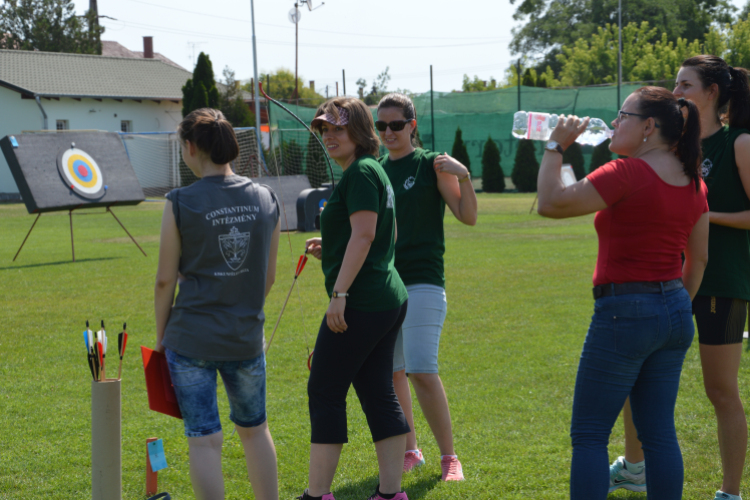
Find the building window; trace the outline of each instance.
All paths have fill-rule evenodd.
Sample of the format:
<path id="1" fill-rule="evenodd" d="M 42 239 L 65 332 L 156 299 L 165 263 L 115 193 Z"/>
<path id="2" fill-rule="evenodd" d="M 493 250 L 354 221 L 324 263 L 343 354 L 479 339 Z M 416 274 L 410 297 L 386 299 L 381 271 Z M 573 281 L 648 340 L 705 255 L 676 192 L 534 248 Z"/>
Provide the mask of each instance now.
<path id="1" fill-rule="evenodd" d="M 69 130 L 69 124 L 68 120 L 56 120 L 56 130 L 60 131 L 63 130 Z"/>
<path id="2" fill-rule="evenodd" d="M 128 120 L 122 120 L 121 123 L 121 132 L 132 132 L 132 121 Z"/>

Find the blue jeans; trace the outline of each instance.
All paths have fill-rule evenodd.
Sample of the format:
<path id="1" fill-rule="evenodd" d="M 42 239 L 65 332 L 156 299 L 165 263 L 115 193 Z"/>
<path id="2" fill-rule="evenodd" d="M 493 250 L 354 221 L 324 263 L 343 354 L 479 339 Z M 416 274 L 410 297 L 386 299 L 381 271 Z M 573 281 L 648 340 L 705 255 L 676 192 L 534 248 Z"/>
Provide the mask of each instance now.
<path id="1" fill-rule="evenodd" d="M 571 429 L 573 452 L 571 468 L 571 499 L 594 500 L 607 498 L 609 479 L 609 464 L 607 447 L 612 428 L 626 400 L 630 396 L 633 417 L 648 465 L 647 484 L 648 498 L 663 500 L 678 500 L 682 498 L 683 476 L 683 463 L 674 425 L 674 410 L 684 358 L 694 336 L 690 297 L 686 290 L 681 289 L 659 294 L 637 294 L 603 297 L 596 300 L 594 313 L 583 348 L 576 381 Z"/>
<path id="2" fill-rule="evenodd" d="M 241 427 L 256 427 L 266 421 L 266 363 L 264 353 L 253 359 L 241 361 L 206 361 L 183 356 L 167 348 L 165 352 L 172 381 L 182 415 L 186 437 L 200 437 L 213 434 L 222 430 L 217 401 L 217 371 L 221 376 L 228 396 L 230 408 L 230 421 Z"/>

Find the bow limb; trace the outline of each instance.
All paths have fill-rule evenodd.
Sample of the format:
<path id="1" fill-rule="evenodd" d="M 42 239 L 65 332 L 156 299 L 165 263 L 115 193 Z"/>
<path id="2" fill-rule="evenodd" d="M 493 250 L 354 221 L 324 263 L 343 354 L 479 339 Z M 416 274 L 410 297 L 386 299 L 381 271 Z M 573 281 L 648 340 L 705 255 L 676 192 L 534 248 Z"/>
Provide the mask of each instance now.
<path id="1" fill-rule="evenodd" d="M 301 124 L 316 140 L 325 153 L 325 158 L 329 168 L 331 179 L 332 187 L 335 188 L 334 174 L 332 165 L 326 149 L 324 145 L 320 139 L 303 120 L 278 101 L 272 98 L 264 91 L 262 82 L 258 82 L 259 88 L 260 91 L 267 100 L 275 104 L 285 111 Z M 269 133 L 270 135 L 270 128 Z"/>

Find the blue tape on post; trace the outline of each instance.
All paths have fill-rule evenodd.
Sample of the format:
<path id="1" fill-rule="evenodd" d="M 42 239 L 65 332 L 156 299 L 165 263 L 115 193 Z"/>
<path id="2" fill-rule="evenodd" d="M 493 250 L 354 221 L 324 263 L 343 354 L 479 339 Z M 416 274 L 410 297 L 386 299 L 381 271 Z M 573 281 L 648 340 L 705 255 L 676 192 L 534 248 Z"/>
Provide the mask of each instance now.
<path id="1" fill-rule="evenodd" d="M 10 136 L 9 138 L 12 146 L 14 148 L 18 148 L 19 146 L 17 140 L 14 136 Z"/>
<path id="2" fill-rule="evenodd" d="M 164 469 L 168 467 L 164 453 L 163 442 L 160 438 L 159 440 L 154 441 L 147 444 L 149 458 L 151 466 L 151 470 L 154 472 Z"/>

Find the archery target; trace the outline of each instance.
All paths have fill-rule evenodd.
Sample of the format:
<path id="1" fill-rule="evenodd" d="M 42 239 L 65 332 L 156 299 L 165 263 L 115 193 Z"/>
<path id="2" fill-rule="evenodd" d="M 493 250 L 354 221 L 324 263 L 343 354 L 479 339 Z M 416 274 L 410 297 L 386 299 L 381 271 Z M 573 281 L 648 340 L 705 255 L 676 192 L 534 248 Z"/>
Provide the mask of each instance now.
<path id="1" fill-rule="evenodd" d="M 104 186 L 102 173 L 97 163 L 89 154 L 82 150 L 74 147 L 64 149 L 58 157 L 58 170 L 61 175 L 62 179 L 68 187 L 78 194 L 87 198 L 100 198 L 104 193 Z"/>

